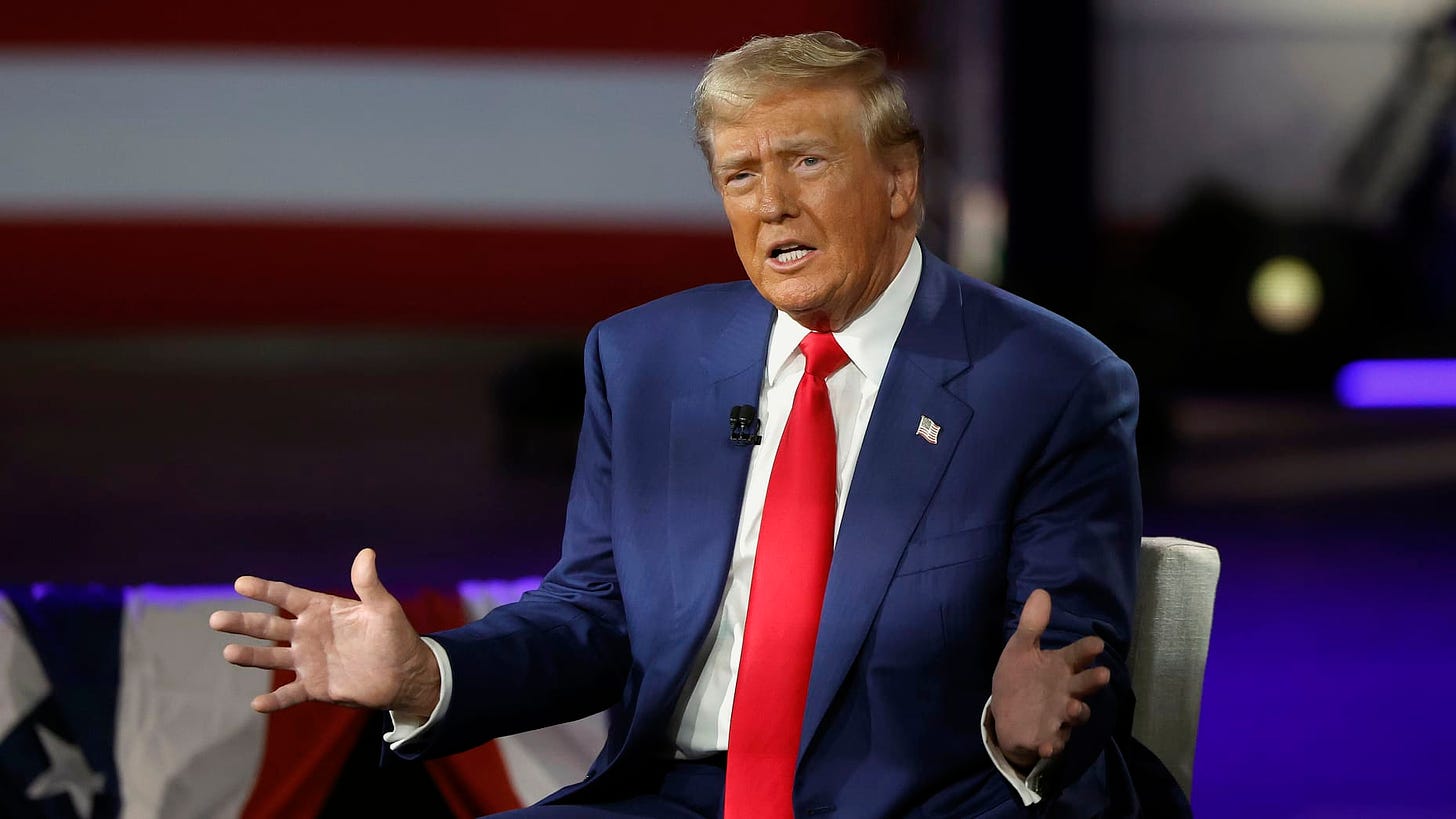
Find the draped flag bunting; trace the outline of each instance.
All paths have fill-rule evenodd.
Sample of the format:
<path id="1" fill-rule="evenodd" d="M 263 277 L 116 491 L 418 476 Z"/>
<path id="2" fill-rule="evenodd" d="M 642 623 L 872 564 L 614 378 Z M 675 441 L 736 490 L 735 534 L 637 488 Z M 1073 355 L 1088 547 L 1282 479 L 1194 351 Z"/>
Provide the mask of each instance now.
<path id="1" fill-rule="evenodd" d="M 462 754 L 420 764 L 404 763 L 380 767 L 381 716 L 373 712 L 309 704 L 264 717 L 251 712 L 248 702 L 284 676 L 233 667 L 221 659 L 221 647 L 230 639 L 207 628 L 207 614 L 220 608 L 267 610 L 224 587 L 139 587 L 124 589 L 37 586 L 5 589 L 0 598 L 0 816 L 51 819 L 286 817 L 373 815 L 393 805 L 392 815 L 471 817 L 528 804 L 582 777 L 606 736 L 604 716 L 502 739 Z M 517 596 L 535 581 L 516 583 L 465 583 L 456 594 L 422 593 L 402 601 L 413 624 L 422 631 L 451 627 Z"/>

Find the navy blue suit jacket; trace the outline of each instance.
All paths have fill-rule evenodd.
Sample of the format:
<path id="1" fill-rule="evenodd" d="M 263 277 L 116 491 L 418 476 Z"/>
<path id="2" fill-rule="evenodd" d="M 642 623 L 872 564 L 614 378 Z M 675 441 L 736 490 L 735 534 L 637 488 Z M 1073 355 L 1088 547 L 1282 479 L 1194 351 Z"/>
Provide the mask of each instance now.
<path id="1" fill-rule="evenodd" d="M 845 506 L 828 584 L 804 721 L 795 792 L 797 813 L 846 817 L 1020 815 L 1028 813 L 986 756 L 978 726 L 998 657 L 1032 589 L 1047 588 L 1055 609 L 1043 644 L 1054 647 L 1093 633 L 1105 638 L 1113 683 L 1091 700 L 1092 721 L 1078 729 L 1052 776 L 1061 797 L 1033 812 L 1067 816 L 1129 814 L 1135 809 L 1115 737 L 1130 723 L 1131 695 L 1125 670 L 1141 523 L 1134 445 L 1137 393 L 1131 369 L 1085 331 L 1033 305 L 962 274 L 926 253 L 922 278 L 878 394 Z M 758 401 L 773 310 L 748 282 L 699 287 L 617 315 L 594 328 L 586 345 L 586 403 L 561 559 L 538 590 L 470 625 L 435 635 L 450 657 L 455 689 L 448 713 L 421 753 L 448 754 L 496 737 L 613 709 L 608 741 L 586 781 L 550 798 L 568 802 L 608 800 L 629 794 L 672 752 L 670 719 L 721 601 L 743 495 L 749 451 L 727 440 L 729 408 Z M 941 426 L 937 444 L 916 436 L 922 414 Z"/>

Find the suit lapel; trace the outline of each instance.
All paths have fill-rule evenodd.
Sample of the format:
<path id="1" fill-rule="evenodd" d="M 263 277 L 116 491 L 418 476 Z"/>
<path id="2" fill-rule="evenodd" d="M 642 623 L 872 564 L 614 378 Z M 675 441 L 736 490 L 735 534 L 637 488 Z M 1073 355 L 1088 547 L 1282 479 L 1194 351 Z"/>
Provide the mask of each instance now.
<path id="1" fill-rule="evenodd" d="M 668 538 L 673 588 L 672 641 L 695 653 L 718 608 L 732 553 L 746 479 L 750 448 L 729 443 L 728 414 L 733 405 L 758 403 L 766 348 L 774 310 L 755 296 L 746 298 L 717 340 L 701 358 L 705 380 L 672 400 L 668 473 Z M 679 663 L 685 673 L 690 663 Z"/>
<path id="2" fill-rule="evenodd" d="M 969 368 L 960 290 L 953 277 L 962 276 L 928 254 L 914 301 L 890 359 L 863 442 L 841 524 L 825 596 L 823 617 L 817 640 L 800 750 L 803 754 L 854 661 L 883 600 L 893 573 L 971 418 L 973 410 L 944 386 Z M 941 426 L 934 445 L 915 434 L 922 415 Z"/>

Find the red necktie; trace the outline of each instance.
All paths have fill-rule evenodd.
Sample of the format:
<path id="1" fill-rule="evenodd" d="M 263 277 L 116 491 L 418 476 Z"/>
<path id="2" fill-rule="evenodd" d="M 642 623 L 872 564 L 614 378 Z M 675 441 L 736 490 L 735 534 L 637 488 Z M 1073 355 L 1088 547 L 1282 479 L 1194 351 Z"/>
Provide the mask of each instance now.
<path id="1" fill-rule="evenodd" d="M 793 782 L 820 614 L 832 556 L 836 510 L 836 436 L 825 380 L 849 360 L 830 332 L 811 332 L 800 345 L 806 364 L 771 471 L 758 540 L 730 726 L 724 801 L 724 819 L 793 819 Z"/>

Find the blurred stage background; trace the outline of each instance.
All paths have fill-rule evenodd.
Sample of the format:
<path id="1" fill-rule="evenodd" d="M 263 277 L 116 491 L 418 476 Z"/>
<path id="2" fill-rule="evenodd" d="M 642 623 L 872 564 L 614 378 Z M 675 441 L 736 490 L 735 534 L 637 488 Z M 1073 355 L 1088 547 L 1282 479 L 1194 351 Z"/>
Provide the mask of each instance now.
<path id="1" fill-rule="evenodd" d="M 659 294 L 741 275 L 722 215 L 689 135 L 688 98 L 704 59 L 753 35 L 828 28 L 886 49 L 905 74 L 927 139 L 928 249 L 1088 326 L 1135 366 L 1145 391 L 1141 439 L 1149 532 L 1214 543 L 1224 556 L 1194 781 L 1199 816 L 1434 817 L 1456 813 L 1444 776 L 1456 616 L 1456 408 L 1353 408 L 1336 394 L 1337 373 L 1353 360 L 1456 358 L 1456 8 L 1443 0 L 1107 0 L 1043 4 L 979 1 L 798 0 L 727 7 L 669 3 L 284 3 L 271 0 L 225 7 L 150 0 L 7 9 L 0 44 L 0 583 L 217 584 L 247 572 L 338 588 L 358 547 L 378 548 L 384 581 L 401 590 L 542 573 L 556 556 L 580 404 L 579 346 L 592 322 Z M 1440 375 L 1415 379 L 1434 404 Z"/>

